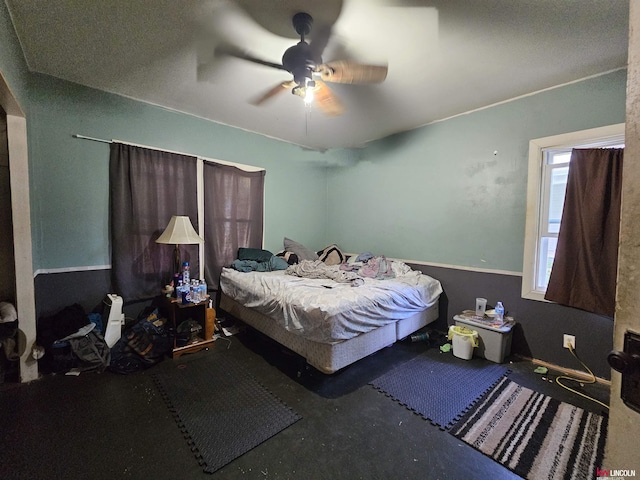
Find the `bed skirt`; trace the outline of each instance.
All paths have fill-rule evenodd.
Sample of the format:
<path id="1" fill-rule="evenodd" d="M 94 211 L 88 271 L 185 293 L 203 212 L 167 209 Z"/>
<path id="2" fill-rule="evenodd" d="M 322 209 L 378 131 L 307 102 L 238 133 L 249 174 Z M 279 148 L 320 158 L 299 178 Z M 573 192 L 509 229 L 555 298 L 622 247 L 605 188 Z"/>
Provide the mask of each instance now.
<path id="1" fill-rule="evenodd" d="M 220 301 L 220 309 L 235 317 L 305 358 L 308 364 L 324 373 L 331 374 L 344 367 L 400 340 L 437 319 L 439 313 L 437 301 L 431 308 L 415 314 L 403 320 L 380 327 L 347 340 L 331 344 L 321 343 L 308 340 L 299 335 L 289 332 L 267 316 L 250 308 L 245 307 L 221 292 Z"/>

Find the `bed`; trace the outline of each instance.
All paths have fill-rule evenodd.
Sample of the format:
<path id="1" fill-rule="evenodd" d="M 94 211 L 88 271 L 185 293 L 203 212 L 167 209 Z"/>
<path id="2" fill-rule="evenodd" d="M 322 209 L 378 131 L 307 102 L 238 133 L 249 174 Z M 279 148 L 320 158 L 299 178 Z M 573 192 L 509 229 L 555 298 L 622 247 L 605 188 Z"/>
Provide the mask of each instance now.
<path id="1" fill-rule="evenodd" d="M 233 268 L 223 268 L 220 280 L 220 309 L 259 331 L 303 357 L 308 364 L 324 373 L 331 374 L 379 350 L 405 338 L 438 318 L 438 301 L 442 289 L 439 281 L 412 269 L 402 262 L 387 260 L 381 257 L 385 262 L 386 274 L 373 277 L 362 276 L 358 265 L 350 267 L 345 263 L 327 266 L 322 260 L 302 260 L 284 270 L 270 271 L 239 271 Z"/>

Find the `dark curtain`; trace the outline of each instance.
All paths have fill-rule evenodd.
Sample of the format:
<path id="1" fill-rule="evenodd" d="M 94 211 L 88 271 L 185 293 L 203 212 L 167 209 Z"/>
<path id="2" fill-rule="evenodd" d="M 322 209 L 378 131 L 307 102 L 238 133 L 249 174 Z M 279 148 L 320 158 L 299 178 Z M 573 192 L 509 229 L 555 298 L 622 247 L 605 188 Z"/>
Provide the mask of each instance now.
<path id="1" fill-rule="evenodd" d="M 167 225 L 172 215 L 188 215 L 197 232 L 197 158 L 117 143 L 112 143 L 110 149 L 110 218 L 111 240 L 112 284 L 114 292 L 120 294 L 125 302 L 150 298 L 159 295 L 162 286 L 170 281 L 173 268 L 173 245 L 154 243 Z M 198 272 L 198 245 L 180 245 L 181 261 L 190 261 L 192 272 Z"/>
<path id="2" fill-rule="evenodd" d="M 574 149 L 571 155 L 564 206 L 555 257 L 545 298 L 561 304 L 612 317 L 615 311 L 615 301 L 621 196 L 623 148 L 605 148 L 601 149 Z"/>
<path id="3" fill-rule="evenodd" d="M 237 256 L 238 247 L 262 248 L 263 232 L 264 185 L 265 171 L 247 172 L 235 167 L 209 162 L 204 162 L 205 240 L 205 277 L 209 287 L 218 289 L 220 272 L 223 266 L 229 266 Z"/>

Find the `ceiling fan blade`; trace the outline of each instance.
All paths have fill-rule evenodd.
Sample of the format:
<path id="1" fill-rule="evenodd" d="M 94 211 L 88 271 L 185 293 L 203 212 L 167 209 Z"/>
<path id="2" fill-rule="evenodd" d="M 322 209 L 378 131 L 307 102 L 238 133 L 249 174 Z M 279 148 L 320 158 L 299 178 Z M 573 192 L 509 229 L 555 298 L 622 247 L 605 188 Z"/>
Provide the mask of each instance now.
<path id="1" fill-rule="evenodd" d="M 328 82 L 350 84 L 360 84 L 379 83 L 385 80 L 388 70 L 388 66 L 376 65 L 370 65 L 360 64 L 355 62 L 343 60 L 344 61 L 335 61 L 326 63 L 318 66 L 317 70 L 323 81 Z"/>
<path id="2" fill-rule="evenodd" d="M 283 92 L 296 86 L 297 84 L 293 81 L 285 81 L 268 90 L 262 95 L 256 99 L 250 102 L 251 104 L 256 106 L 260 105 L 266 101 L 270 99 L 281 92 Z"/>
<path id="3" fill-rule="evenodd" d="M 338 116 L 344 113 L 345 109 L 338 97 L 333 92 L 324 82 L 317 80 L 314 90 L 314 98 L 313 102 L 315 106 L 325 114 L 329 116 Z"/>
<path id="4" fill-rule="evenodd" d="M 215 56 L 224 55 L 233 57 L 248 61 L 254 63 L 262 65 L 281 70 L 286 70 L 284 66 L 280 64 L 267 61 L 252 56 L 240 51 L 233 47 L 226 45 L 218 45 L 215 49 Z"/>

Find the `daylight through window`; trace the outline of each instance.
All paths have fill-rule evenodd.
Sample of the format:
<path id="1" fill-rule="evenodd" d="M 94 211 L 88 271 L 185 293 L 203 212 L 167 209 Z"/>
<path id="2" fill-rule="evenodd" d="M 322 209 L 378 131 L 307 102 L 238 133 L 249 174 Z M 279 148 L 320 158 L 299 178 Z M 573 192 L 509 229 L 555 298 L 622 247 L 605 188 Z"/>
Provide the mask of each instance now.
<path id="1" fill-rule="evenodd" d="M 558 235 L 560 228 L 572 148 L 617 148 L 624 147 L 624 123 L 610 126 L 537 139 L 530 142 L 528 180 L 527 210 L 522 292 L 523 298 L 543 300 L 555 256 Z"/>

